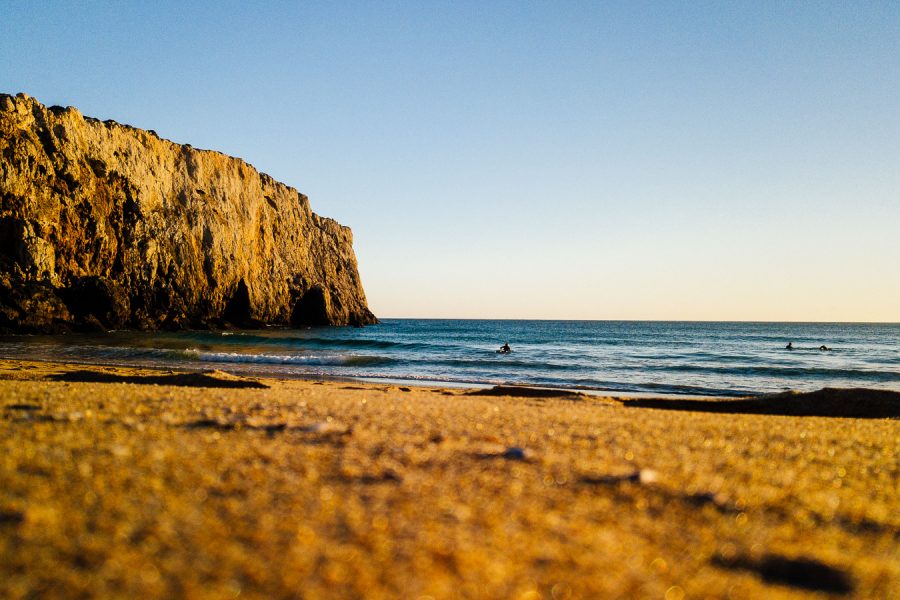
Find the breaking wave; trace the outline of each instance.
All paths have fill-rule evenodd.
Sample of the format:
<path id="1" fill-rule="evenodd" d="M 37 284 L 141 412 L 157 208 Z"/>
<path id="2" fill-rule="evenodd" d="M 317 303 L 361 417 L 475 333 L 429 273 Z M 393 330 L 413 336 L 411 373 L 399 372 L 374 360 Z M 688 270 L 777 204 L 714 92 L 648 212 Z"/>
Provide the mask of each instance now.
<path id="1" fill-rule="evenodd" d="M 345 355 L 322 356 L 312 355 L 258 354 L 253 354 L 230 352 L 209 352 L 191 348 L 180 352 L 183 356 L 191 360 L 206 362 L 225 363 L 247 363 L 277 365 L 341 366 L 365 366 L 386 365 L 396 362 L 396 359 L 381 356 Z"/>

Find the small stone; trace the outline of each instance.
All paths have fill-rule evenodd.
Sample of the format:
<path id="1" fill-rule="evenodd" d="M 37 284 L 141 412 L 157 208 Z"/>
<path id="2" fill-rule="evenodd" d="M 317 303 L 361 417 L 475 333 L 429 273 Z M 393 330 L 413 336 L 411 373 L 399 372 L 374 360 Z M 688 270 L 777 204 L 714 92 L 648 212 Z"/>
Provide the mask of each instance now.
<path id="1" fill-rule="evenodd" d="M 719 495 L 713 492 L 697 492 L 686 496 L 687 500 L 694 505 L 701 506 L 709 504 L 713 504 L 717 506 L 724 504 Z"/>
<path id="2" fill-rule="evenodd" d="M 659 478 L 657 472 L 649 469 L 640 469 L 626 474 L 616 475 L 585 476 L 580 478 L 580 482 L 591 485 L 614 485 L 623 483 L 650 484 L 656 482 Z"/>
<path id="3" fill-rule="evenodd" d="M 15 525 L 21 523 L 25 520 L 25 516 L 23 512 L 16 510 L 0 508 L 0 525 L 5 524 L 11 524 Z"/>
<path id="4" fill-rule="evenodd" d="M 508 447 L 502 454 L 501 456 L 506 459 L 511 460 L 516 460 L 523 461 L 528 459 L 528 452 L 524 449 L 520 447 Z"/>
<path id="5" fill-rule="evenodd" d="M 303 428 L 302 430 L 310 433 L 329 434 L 347 434 L 352 433 L 350 429 L 337 423 L 328 421 L 314 423 Z"/>
<path id="6" fill-rule="evenodd" d="M 237 425 L 233 423 L 224 422 L 214 419 L 204 418 L 206 419 L 200 419 L 186 424 L 185 426 L 190 429 L 214 429 L 227 430 L 236 429 Z"/>
<path id="7" fill-rule="evenodd" d="M 658 474 L 656 471 L 649 469 L 642 469 L 637 472 L 637 481 L 642 484 L 648 484 L 657 482 L 659 478 Z"/>

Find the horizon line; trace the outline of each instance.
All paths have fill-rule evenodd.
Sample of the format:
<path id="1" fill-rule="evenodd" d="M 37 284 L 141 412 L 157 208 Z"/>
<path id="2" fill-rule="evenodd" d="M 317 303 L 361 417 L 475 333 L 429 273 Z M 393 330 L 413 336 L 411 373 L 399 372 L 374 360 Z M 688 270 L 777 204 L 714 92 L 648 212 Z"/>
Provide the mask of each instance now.
<path id="1" fill-rule="evenodd" d="M 670 323 L 734 323 L 757 324 L 834 324 L 877 325 L 900 325 L 900 321 L 815 321 L 793 320 L 759 320 L 717 319 L 703 320 L 695 319 L 620 319 L 610 318 L 606 319 L 576 318 L 535 318 L 529 317 L 525 318 L 471 317 L 415 317 L 375 316 L 380 320 L 443 320 L 466 321 L 560 321 L 583 322 L 647 322 Z"/>

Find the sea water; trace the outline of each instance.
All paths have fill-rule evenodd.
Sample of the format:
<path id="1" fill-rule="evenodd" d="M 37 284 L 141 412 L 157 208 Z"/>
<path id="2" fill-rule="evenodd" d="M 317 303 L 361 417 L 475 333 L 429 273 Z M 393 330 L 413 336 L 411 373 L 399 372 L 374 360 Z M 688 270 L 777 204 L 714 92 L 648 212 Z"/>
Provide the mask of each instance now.
<path id="1" fill-rule="evenodd" d="M 520 384 L 601 392 L 704 395 L 738 395 L 832 387 L 863 387 L 900 390 L 900 324 L 687 322 L 384 319 L 380 324 L 363 328 L 336 327 L 164 333 L 112 332 L 106 334 L 46 336 L 0 336 L 0 357 L 171 368 L 220 369 L 242 374 L 342 378 L 447 385 L 484 386 L 500 384 Z M 496 352 L 505 341 L 513 348 L 509 355 Z M 790 341 L 794 350 L 784 349 Z"/>

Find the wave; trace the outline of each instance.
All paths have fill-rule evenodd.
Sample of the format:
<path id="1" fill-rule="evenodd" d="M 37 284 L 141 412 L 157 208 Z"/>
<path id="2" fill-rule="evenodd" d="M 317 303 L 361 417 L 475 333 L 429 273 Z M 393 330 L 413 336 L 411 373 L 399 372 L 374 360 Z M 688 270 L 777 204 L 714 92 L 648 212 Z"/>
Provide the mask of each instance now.
<path id="1" fill-rule="evenodd" d="M 803 367 L 760 365 L 746 365 L 738 367 L 703 365 L 680 364 L 678 365 L 666 365 L 631 367 L 635 370 L 650 370 L 668 372 L 705 373 L 721 375 L 765 376 L 788 378 L 813 378 L 817 379 L 836 378 L 857 379 L 866 381 L 885 382 L 900 381 L 900 372 L 839 367 L 834 368 L 822 367 Z"/>
<path id="2" fill-rule="evenodd" d="M 352 355 L 335 355 L 331 356 L 311 355 L 254 354 L 226 352 L 215 352 L 203 351 L 191 348 L 180 352 L 183 357 L 193 360 L 204 362 L 231 363 L 273 364 L 292 365 L 329 366 L 370 366 L 391 364 L 397 361 L 393 358 L 378 356 Z"/>
<path id="3" fill-rule="evenodd" d="M 495 353 L 491 350 L 491 358 L 477 359 L 437 358 L 417 358 L 405 357 L 397 362 L 413 364 L 442 366 L 464 368 L 489 368 L 496 371 L 505 371 L 511 369 L 522 369 L 530 371 L 584 371 L 583 366 L 576 364 L 563 364 L 538 361 L 516 360 L 499 360 L 494 357 Z"/>
<path id="4" fill-rule="evenodd" d="M 216 362 L 231 370 L 280 376 L 330 376 L 440 382 L 455 385 L 483 386 L 514 383 L 601 393 L 631 392 L 692 395 L 745 395 L 763 391 L 853 385 L 900 390 L 900 347 L 897 343 L 900 325 L 706 324 L 665 323 L 514 321 L 387 321 L 367 329 L 290 329 L 94 334 L 72 334 L 64 336 L 0 336 L 0 356 L 157 367 L 207 368 Z M 493 353 L 498 345 L 508 339 L 515 352 L 503 356 Z M 796 345 L 793 354 L 782 351 L 789 338 Z M 827 354 L 816 350 L 822 342 L 835 349 Z"/>
<path id="5" fill-rule="evenodd" d="M 213 343 L 220 344 L 246 346 L 251 344 L 293 347 L 323 347 L 373 349 L 398 349 L 421 350 L 440 348 L 444 348 L 448 346 L 419 342 L 397 341 L 369 338 L 338 338 L 302 336 L 261 335 L 252 333 L 240 332 L 221 332 Z"/>

